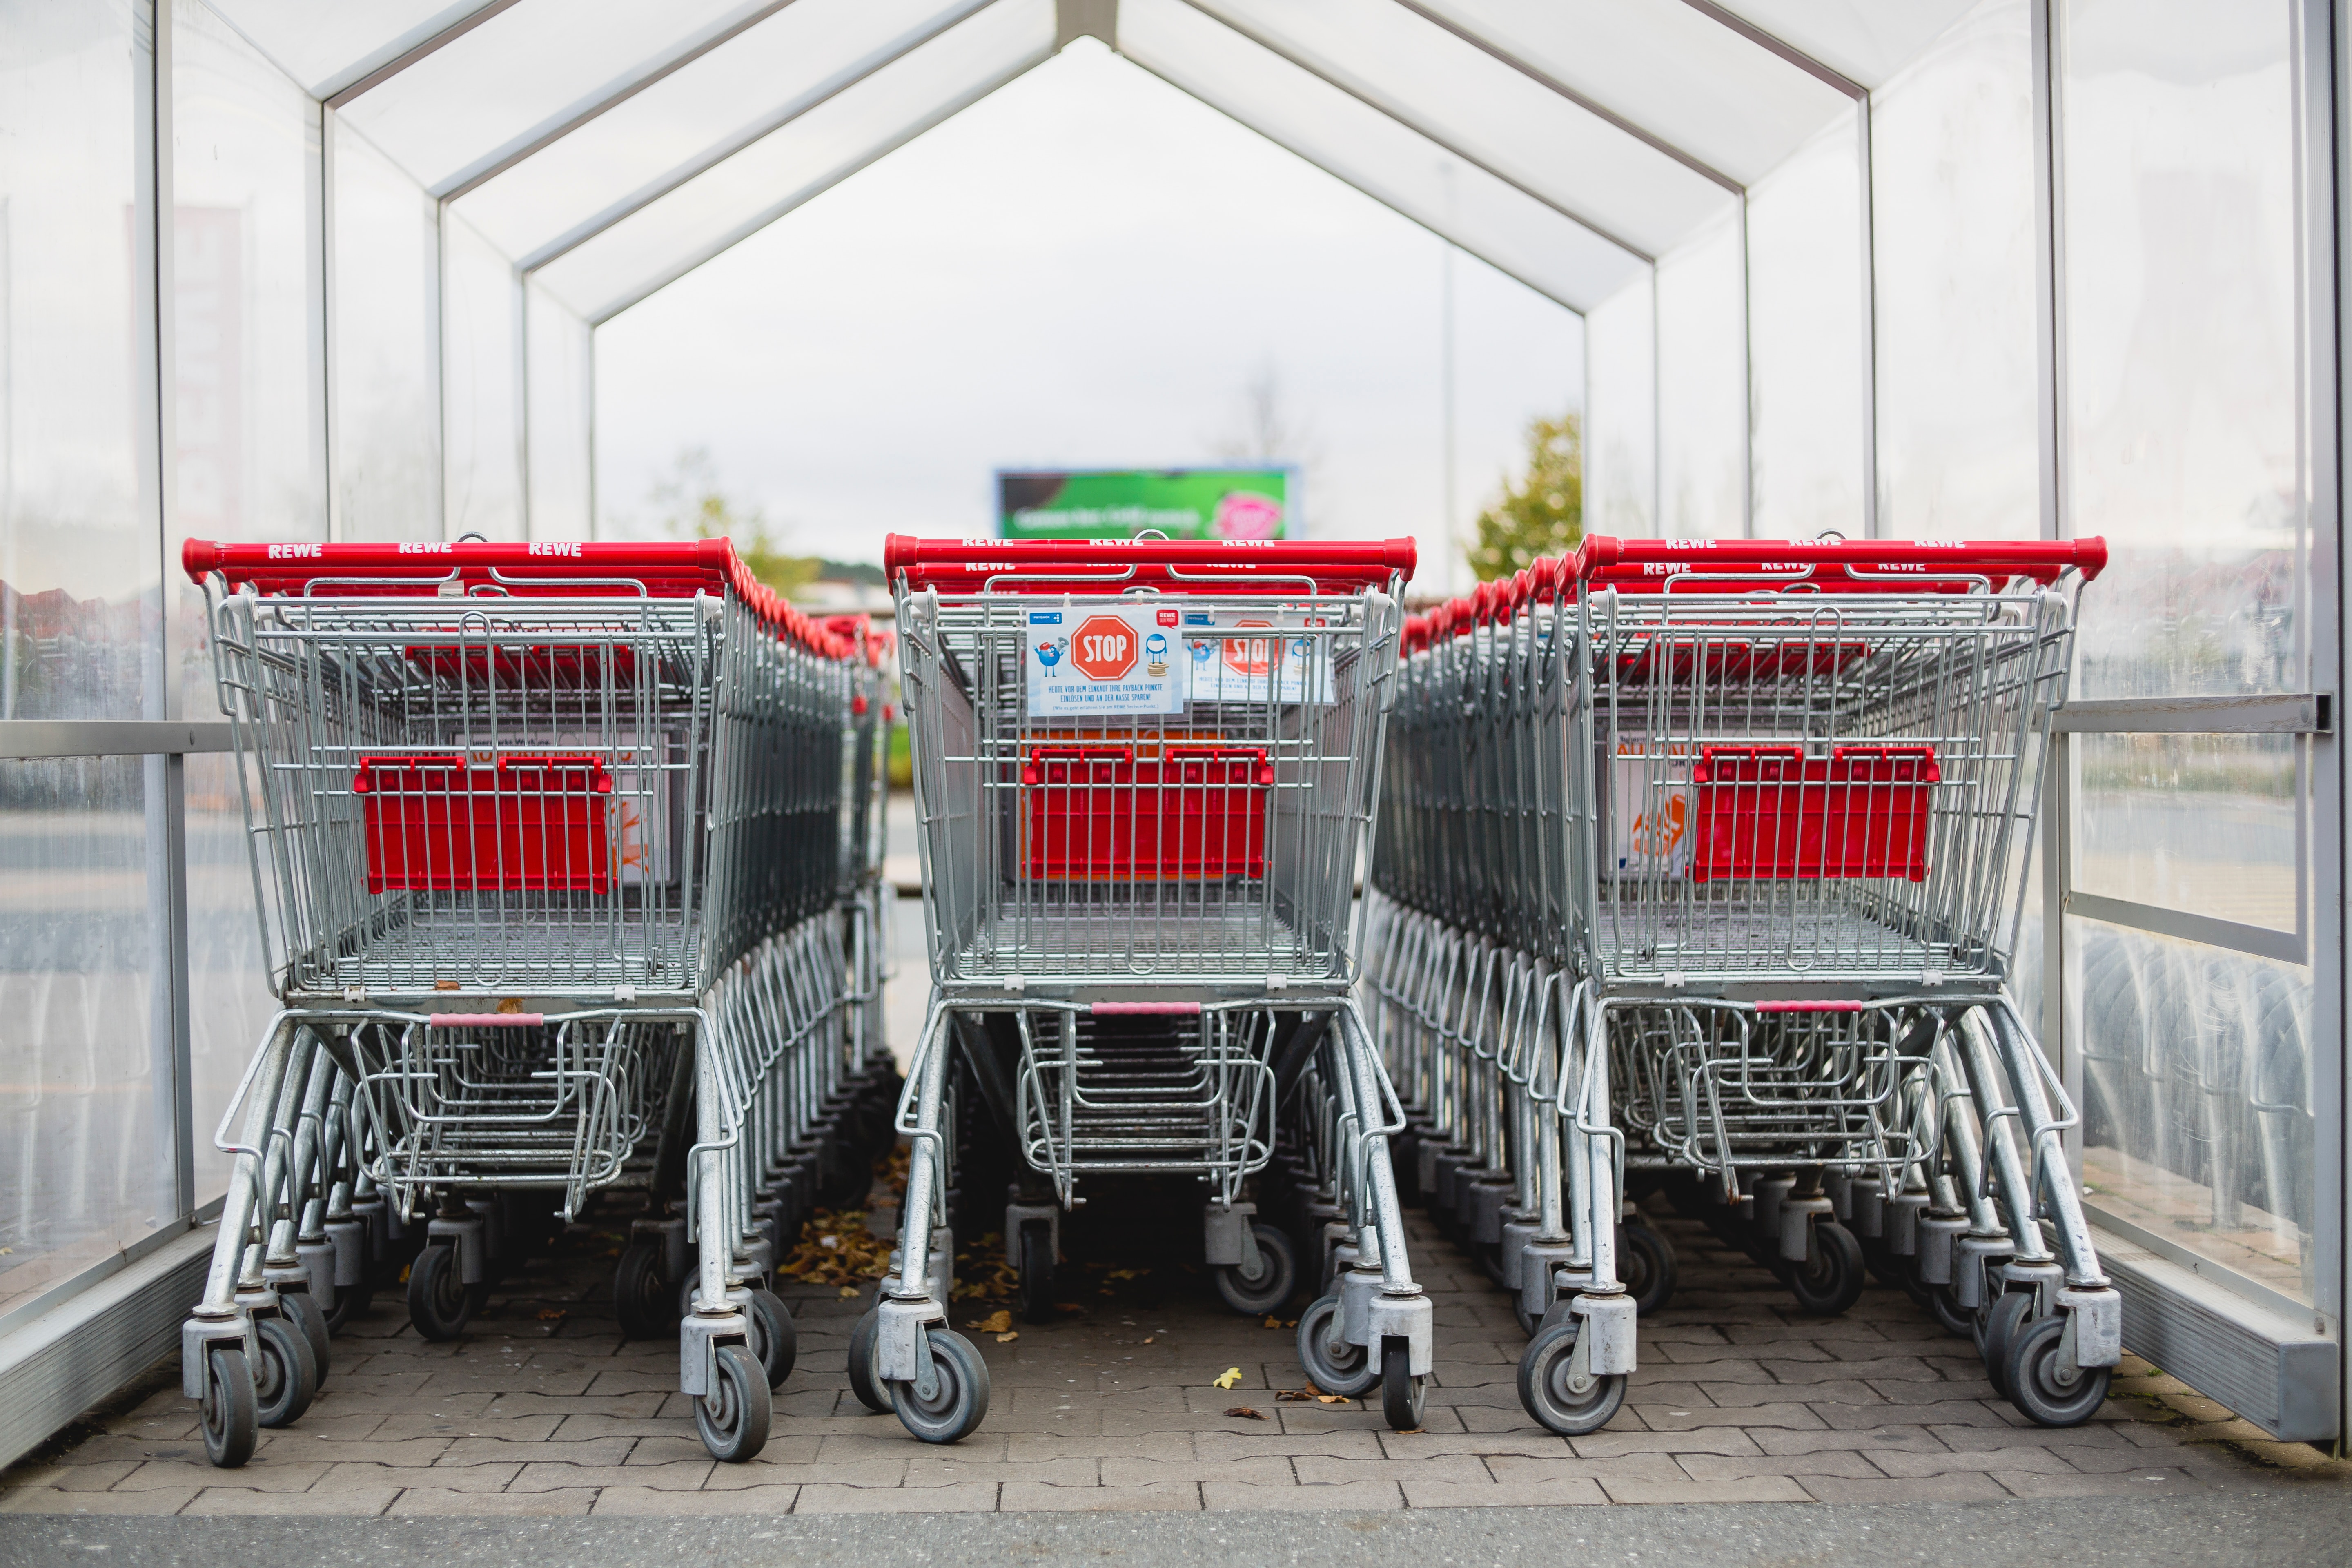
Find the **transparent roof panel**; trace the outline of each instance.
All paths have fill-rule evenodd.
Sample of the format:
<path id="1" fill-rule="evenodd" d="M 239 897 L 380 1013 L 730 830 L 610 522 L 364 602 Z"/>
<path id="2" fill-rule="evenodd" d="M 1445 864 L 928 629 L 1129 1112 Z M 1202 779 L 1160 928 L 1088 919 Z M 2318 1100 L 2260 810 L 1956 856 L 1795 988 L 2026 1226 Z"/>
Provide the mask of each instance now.
<path id="1" fill-rule="evenodd" d="M 1573 310 L 1587 310 L 1643 271 L 1644 263 L 1633 254 L 1259 45 L 1181 0 L 1122 0 L 1118 26 L 1118 50 L 1129 58 Z"/>
<path id="2" fill-rule="evenodd" d="M 669 0 L 652 7 L 637 0 L 520 0 L 343 105 L 340 110 L 431 192 L 441 196 L 490 162 L 510 156 L 656 70 L 667 60 L 773 6 L 773 0 Z"/>
<path id="3" fill-rule="evenodd" d="M 457 198 L 454 206 L 515 258 L 532 265 L 552 258 L 568 241 L 654 199 L 860 79 L 985 4 L 987 0 L 797 0 Z"/>
<path id="4" fill-rule="evenodd" d="M 1864 87 L 1876 89 L 1925 49 L 1978 0 L 1719 0 L 1723 9 Z"/>
<path id="5" fill-rule="evenodd" d="M 996 0 L 964 21 L 616 221 L 535 272 L 535 279 L 593 323 L 607 319 L 1050 57 L 1056 38 L 1055 0 Z"/>
<path id="6" fill-rule="evenodd" d="M 207 0 L 208 4 L 314 97 L 327 97 L 493 4 L 494 0 Z"/>
<path id="7" fill-rule="evenodd" d="M 1547 86 L 1391 0 L 1193 0 L 1194 4 L 1276 51 L 1587 226 L 1649 256 L 1669 249 L 1737 202 L 1734 192 Z"/>
<path id="8" fill-rule="evenodd" d="M 1793 154 L 1807 137 L 1853 108 L 1847 92 L 1681 0 L 1404 0 L 1412 8 L 1475 38 L 1591 102 L 1746 186 Z"/>

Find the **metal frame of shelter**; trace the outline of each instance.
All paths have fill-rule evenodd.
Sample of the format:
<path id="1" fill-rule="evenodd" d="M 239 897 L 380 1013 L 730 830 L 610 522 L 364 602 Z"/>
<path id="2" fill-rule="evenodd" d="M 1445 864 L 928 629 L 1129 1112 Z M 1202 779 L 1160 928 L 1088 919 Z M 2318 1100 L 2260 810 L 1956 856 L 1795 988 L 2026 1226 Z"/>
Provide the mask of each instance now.
<path id="1" fill-rule="evenodd" d="M 144 758 L 161 1064 L 176 1148 L 177 1213 L 143 1239 L 0 1309 L 0 1463 L 12 1459 L 173 1345 L 209 1208 L 195 1154 L 210 1128 L 190 1064 L 187 759 L 228 749 L 205 683 L 178 677 L 190 634 L 169 566 L 189 525 L 175 372 L 189 335 L 182 85 L 194 56 L 267 76 L 304 145 L 299 250 L 320 505 L 316 538 L 591 535 L 594 328 L 1083 38 L 1091 38 L 1585 318 L 1592 526 L 1623 533 L 1917 532 L 1907 434 L 1889 423 L 1916 374 L 1911 327 L 1893 334 L 1919 189 L 1885 170 L 1917 142 L 1908 83 L 1969 49 L 2000 48 L 2020 72 L 2013 276 L 2030 473 L 2009 532 L 2094 532 L 2070 488 L 2084 419 L 2069 275 L 2068 0 L 360 0 L 325 11 L 302 0 L 59 0 L 130 17 L 137 190 L 131 226 L 142 487 L 163 563 L 157 696 L 138 718 L 0 719 L 0 764 L 89 755 Z M 2094 1210 L 2129 1301 L 2126 1341 L 2279 1435 L 2341 1445 L 2347 1398 L 2342 775 L 2331 713 L 2340 656 L 2339 518 L 2346 322 L 2338 243 L 2352 169 L 2352 30 L 2337 0 L 2267 0 L 2283 29 L 2294 277 L 2293 622 L 2275 676 L 2256 690 L 2102 690 L 2069 710 L 2048 790 L 2040 1005 L 2077 1104 L 2084 1091 L 2080 954 L 2068 947 L 2069 919 L 2309 972 L 2300 1116 L 2308 1123 L 2302 1290 L 2280 1290 L 2177 1238 Z M 2118 736 L 2271 747 L 2292 761 L 2292 918 L 2255 921 L 2074 882 L 2084 754 Z M 4 37 L 31 12 L 0 7 Z"/>

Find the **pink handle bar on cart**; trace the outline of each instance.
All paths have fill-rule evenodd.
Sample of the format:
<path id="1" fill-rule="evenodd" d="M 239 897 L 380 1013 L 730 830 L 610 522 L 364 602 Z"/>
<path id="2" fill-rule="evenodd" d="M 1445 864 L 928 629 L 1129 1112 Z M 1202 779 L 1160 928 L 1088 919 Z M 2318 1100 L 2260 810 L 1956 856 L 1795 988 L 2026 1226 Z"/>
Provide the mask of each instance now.
<path id="1" fill-rule="evenodd" d="M 427 1014 L 428 1025 L 434 1027 L 460 1028 L 509 1026 L 534 1027 L 543 1026 L 544 1014 L 518 1012 L 506 1014 Z"/>
<path id="2" fill-rule="evenodd" d="M 1855 1000 L 1783 1000 L 1758 1002 L 1753 1009 L 1759 1014 L 1804 1013 L 1858 1013 L 1864 1010 L 1865 1004 Z"/>
<path id="3" fill-rule="evenodd" d="M 1174 1002 L 1096 1003 L 1090 1005 L 1089 1013 L 1096 1016 L 1198 1016 L 1203 1009 L 1198 1001 Z"/>
<path id="4" fill-rule="evenodd" d="M 1411 576 L 1416 563 L 1416 545 L 1411 538 L 1369 541 L 1034 540 L 934 540 L 892 534 L 885 542 L 885 575 L 945 593 L 985 592 L 992 578 L 1009 577 L 997 587 L 1005 592 L 1063 594 L 1086 591 L 1091 583 L 1114 593 L 1135 585 L 1180 592 L 1296 594 L 1311 579 L 1318 592 L 1350 592 L 1384 586 L 1393 575 Z"/>
<path id="5" fill-rule="evenodd" d="M 431 595 L 453 580 L 468 593 L 477 588 L 541 596 L 612 596 L 616 580 L 637 584 L 652 598 L 680 598 L 730 590 L 782 637 L 824 658 L 856 658 L 856 640 L 803 613 L 753 577 L 727 538 L 679 542 L 425 542 L 262 543 L 188 540 L 183 547 L 183 569 L 196 583 L 217 572 L 236 589 L 249 586 L 264 595 L 301 595 L 315 584 L 326 585 L 333 596 Z"/>

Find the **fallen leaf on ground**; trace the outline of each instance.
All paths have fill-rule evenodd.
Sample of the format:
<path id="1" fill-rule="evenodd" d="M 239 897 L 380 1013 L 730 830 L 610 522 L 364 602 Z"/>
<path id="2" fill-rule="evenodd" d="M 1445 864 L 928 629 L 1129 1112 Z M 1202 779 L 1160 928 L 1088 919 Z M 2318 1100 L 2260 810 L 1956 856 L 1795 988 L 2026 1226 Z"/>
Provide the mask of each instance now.
<path id="1" fill-rule="evenodd" d="M 1237 1405 L 1227 1409 L 1224 1413 L 1227 1416 L 1263 1420 L 1267 1419 L 1263 1414 L 1251 1407 L 1244 1405 Z"/>
<path id="2" fill-rule="evenodd" d="M 976 1321 L 972 1326 L 975 1331 L 985 1332 L 1003 1333 L 1012 1330 L 1011 1312 L 1007 1310 L 1001 1310 Z"/>
<path id="3" fill-rule="evenodd" d="M 994 1334 L 995 1342 L 1002 1343 L 1006 1343 L 1017 1341 L 1020 1336 L 1017 1331 L 1009 1331 Z"/>
<path id="4" fill-rule="evenodd" d="M 1238 1384 L 1242 1374 L 1238 1365 L 1229 1368 L 1213 1380 L 1213 1385 L 1222 1390 L 1229 1390 Z"/>
<path id="5" fill-rule="evenodd" d="M 555 1309 L 543 1309 L 538 1311 L 537 1316 L 540 1321 L 559 1321 L 566 1318 L 568 1314 L 564 1310 Z"/>
<path id="6" fill-rule="evenodd" d="M 1147 1345 L 1150 1344 L 1154 1342 L 1154 1336 L 1146 1336 L 1141 1342 Z"/>
<path id="7" fill-rule="evenodd" d="M 859 1290 L 857 1287 L 852 1286 L 844 1286 L 840 1288 L 839 1294 L 840 1299 L 851 1299 L 858 1296 Z"/>

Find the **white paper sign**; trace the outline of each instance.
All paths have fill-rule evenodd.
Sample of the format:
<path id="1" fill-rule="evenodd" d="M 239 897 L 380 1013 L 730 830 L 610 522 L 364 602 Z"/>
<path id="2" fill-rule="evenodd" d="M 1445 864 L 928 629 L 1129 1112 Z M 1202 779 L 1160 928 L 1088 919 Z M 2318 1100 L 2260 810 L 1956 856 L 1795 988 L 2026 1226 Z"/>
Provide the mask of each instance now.
<path id="1" fill-rule="evenodd" d="M 1333 701 L 1329 632 L 1316 630 L 1325 624 L 1321 617 L 1307 619 L 1297 612 L 1205 611 L 1182 611 L 1183 654 L 1190 696 L 1196 701 L 1327 703 Z"/>
<path id="2" fill-rule="evenodd" d="M 1184 689 L 1177 661 L 1180 650 L 1175 611 L 1146 605 L 1130 608 L 1034 610 L 1027 612 L 1025 647 L 1029 711 L 1033 715 L 1130 713 L 1174 714 L 1182 711 Z"/>

